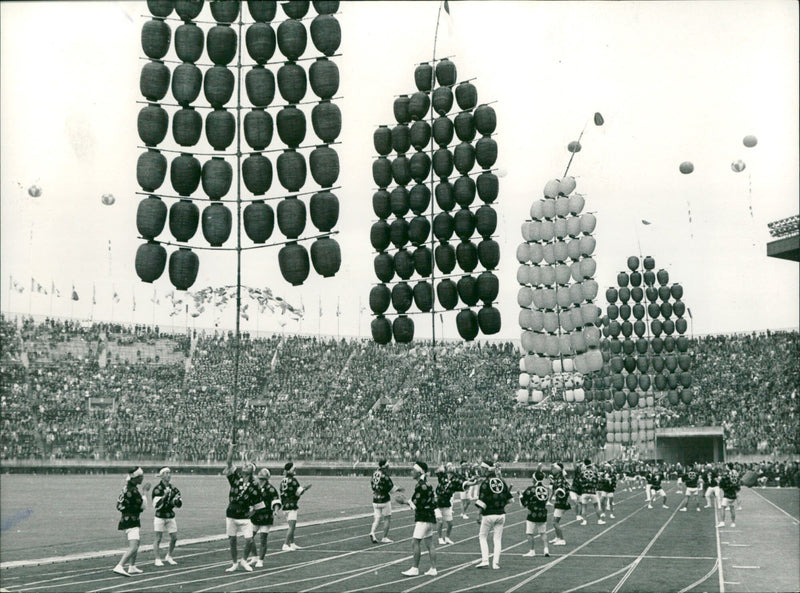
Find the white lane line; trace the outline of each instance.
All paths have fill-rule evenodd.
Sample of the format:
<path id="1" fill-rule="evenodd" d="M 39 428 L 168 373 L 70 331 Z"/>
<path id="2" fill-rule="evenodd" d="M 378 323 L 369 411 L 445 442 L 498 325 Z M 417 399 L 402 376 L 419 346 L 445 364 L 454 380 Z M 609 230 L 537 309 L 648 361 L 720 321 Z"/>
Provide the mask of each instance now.
<path id="1" fill-rule="evenodd" d="M 644 549 L 633 562 L 629 570 L 625 574 L 612 591 L 612 593 L 618 593 L 624 584 L 635 570 L 663 532 L 676 515 L 678 511 L 677 507 L 672 513 L 670 517 L 657 532 Z"/>
<path id="2" fill-rule="evenodd" d="M 722 542 L 724 544 L 733 547 L 751 547 L 751 545 L 747 544 L 740 544 L 736 543 Z"/>
<path id="3" fill-rule="evenodd" d="M 625 571 L 629 569 L 632 563 L 631 563 L 612 573 L 588 583 L 583 584 L 563 592 L 561 593 L 572 593 L 581 589 L 595 585 L 610 578 L 612 578 Z"/>
<path id="4" fill-rule="evenodd" d="M 796 525 L 800 524 L 800 520 L 799 520 L 787 512 L 759 493 L 752 489 L 750 491 L 755 494 L 760 498 L 765 501 L 786 516 Z"/>
<path id="5" fill-rule="evenodd" d="M 713 575 L 713 574 L 717 569 L 717 560 L 714 565 L 711 569 L 705 576 L 679 591 L 679 593 L 687 593 L 704 582 Z M 731 584 L 740 584 L 738 583 L 728 583 Z"/>
<path id="6" fill-rule="evenodd" d="M 718 509 L 716 505 L 714 507 L 714 519 L 717 555 L 718 575 L 719 589 L 719 593 L 725 593 L 725 585 L 723 573 L 723 566 L 721 550 L 720 533 L 718 517 Z"/>
<path id="7" fill-rule="evenodd" d="M 760 566 L 743 566 L 731 565 L 731 568 L 738 569 L 760 569 Z"/>
<path id="8" fill-rule="evenodd" d="M 127 549 L 119 548 L 120 549 L 104 550 L 27 560 L 20 560 L 4 562 L 0 562 L 0 570 L 14 568 L 36 566 L 43 564 L 49 564 L 99 558 L 118 555 L 122 555 Z M 297 528 L 303 527 L 328 524 L 351 520 L 374 517 L 372 513 L 359 514 L 298 523 Z M 228 539 L 224 533 L 210 536 L 180 540 L 176 543 L 178 547 L 224 540 Z M 139 553 L 153 550 L 153 544 L 139 546 Z M 283 531 L 289 528 L 286 524 L 272 528 L 272 532 Z M 406 509 L 397 509 L 401 511 Z"/>

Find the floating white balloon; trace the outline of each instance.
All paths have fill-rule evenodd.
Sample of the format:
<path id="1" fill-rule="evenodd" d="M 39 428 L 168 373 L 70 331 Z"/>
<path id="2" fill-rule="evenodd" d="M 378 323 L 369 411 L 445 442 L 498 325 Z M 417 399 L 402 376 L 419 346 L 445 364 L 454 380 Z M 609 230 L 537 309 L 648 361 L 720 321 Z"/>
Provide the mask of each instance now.
<path id="1" fill-rule="evenodd" d="M 746 168 L 746 164 L 742 160 L 738 160 L 731 163 L 731 168 L 734 172 L 738 172 L 737 173 L 742 171 Z"/>
<path id="2" fill-rule="evenodd" d="M 41 196 L 43 192 L 41 187 L 37 185 L 33 185 L 28 188 L 28 194 L 32 197 L 37 198 Z"/>

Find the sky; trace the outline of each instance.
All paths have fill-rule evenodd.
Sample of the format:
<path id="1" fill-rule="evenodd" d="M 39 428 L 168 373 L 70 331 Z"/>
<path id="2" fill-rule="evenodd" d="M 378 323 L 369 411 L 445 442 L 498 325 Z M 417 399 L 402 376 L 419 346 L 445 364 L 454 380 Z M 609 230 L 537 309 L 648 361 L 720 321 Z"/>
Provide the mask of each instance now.
<path id="1" fill-rule="evenodd" d="M 498 224 L 501 332 L 493 338 L 519 340 L 515 251 L 522 239 L 520 228 L 547 181 L 562 175 L 569 157 L 566 145 L 586 130 L 570 170 L 589 210 L 597 215 L 596 276 L 603 294 L 630 255 L 651 255 L 685 289 L 684 301 L 692 309 L 695 334 L 798 327 L 798 264 L 766 257 L 767 223 L 798 213 L 798 4 L 784 0 L 711 2 L 450 2 L 450 16 L 442 12 L 435 55 L 453 57 L 459 81 L 473 79 L 481 103 L 491 101 L 497 115 L 500 182 Z M 0 2 L 0 277 L 2 311 L 133 323 L 234 327 L 232 307 L 217 319 L 172 317 L 165 296 L 174 290 L 166 273 L 151 286 L 135 275 L 137 187 L 135 171 L 141 143 L 136 132 L 142 52 L 139 32 L 150 15 L 144 2 Z M 340 155 L 338 236 L 344 262 L 335 279 L 321 279 L 313 270 L 304 285 L 292 288 L 279 274 L 276 248 L 243 253 L 243 284 L 269 289 L 307 312 L 300 322 L 264 313 L 242 322 L 245 330 L 369 336 L 368 296 L 375 279 L 369 233 L 372 222 L 372 133 L 379 124 L 393 125 L 393 97 L 414 92 L 414 65 L 432 58 L 439 2 L 343 2 L 337 15 L 342 27 L 339 104 L 343 115 Z M 201 251 L 199 276 L 191 290 L 235 284 L 236 269 L 234 253 Z M 435 320 L 437 338 L 457 338 L 454 312 Z M 431 338 L 431 317 L 415 315 L 417 339 Z M 29 293 L 31 277 L 49 290 L 54 283 L 63 298 Z M 695 164 L 692 175 L 682 175 L 677 168 L 685 160 Z M 601 112 L 606 123 L 600 128 L 590 122 L 594 112 Z M 9 290 L 11 276 L 26 289 L 22 294 Z M 745 148 L 742 137 L 756 135 L 758 146 Z M 102 194 L 114 194 L 115 205 L 102 205 Z M 742 159 L 745 171 L 732 172 L 731 162 Z M 42 196 L 32 199 L 26 190 L 36 184 Z M 81 300 L 64 299 L 74 285 Z M 161 147 L 175 148 L 169 133 Z M 192 243 L 205 245 L 200 231 Z M 208 6 L 199 19 L 211 20 Z M 269 196 L 281 191 L 277 179 Z M 161 305 L 151 302 L 155 290 Z"/>

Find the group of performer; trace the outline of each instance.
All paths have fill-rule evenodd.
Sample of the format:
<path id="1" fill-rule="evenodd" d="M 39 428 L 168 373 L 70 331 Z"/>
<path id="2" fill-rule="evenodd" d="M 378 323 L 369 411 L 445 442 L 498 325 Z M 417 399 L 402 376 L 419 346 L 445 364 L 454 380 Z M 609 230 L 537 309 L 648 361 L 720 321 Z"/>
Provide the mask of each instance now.
<path id="1" fill-rule="evenodd" d="M 369 538 L 373 544 L 393 543 L 389 536 L 392 512 L 392 494 L 398 504 L 408 504 L 415 514 L 412 538 L 413 562 L 403 575 L 418 576 L 423 544 L 431 562 L 426 575 L 437 576 L 435 536 L 439 545 L 453 544 L 452 533 L 455 501 L 461 501 L 461 516 L 468 519 L 471 504 L 477 511 L 478 535 L 481 557 L 476 569 L 499 569 L 507 505 L 516 497 L 527 512 L 525 534 L 530 548 L 524 557 L 536 557 L 536 540 L 541 539 L 543 556 L 550 557 L 549 545 L 566 546 L 561 519 L 575 505 L 576 521 L 584 527 L 593 512 L 598 525 L 606 524 L 606 518 L 614 519 L 614 496 L 619 479 L 628 491 L 644 485 L 648 509 L 659 500 L 663 508 L 669 508 L 663 484 L 666 476 L 659 466 L 649 465 L 623 470 L 608 463 L 594 464 L 589 459 L 577 464 L 571 483 L 562 463 L 551 463 L 547 472 L 542 465 L 533 473 L 530 484 L 522 491 L 515 490 L 503 477 L 500 465 L 495 459 L 480 464 L 446 464 L 433 471 L 438 483 L 433 487 L 429 482 L 429 468 L 425 462 L 417 461 L 410 470 L 415 481 L 413 494 L 408 498 L 393 482 L 388 461 L 381 459 L 370 481 L 373 504 L 373 518 Z M 310 484 L 301 486 L 296 477 L 293 462 L 286 463 L 278 489 L 270 484 L 271 473 L 265 467 L 257 472 L 254 463 L 244 462 L 239 468 L 233 465 L 234 447 L 231 443 L 223 472 L 230 486 L 226 516 L 226 534 L 229 540 L 231 563 L 226 572 L 242 569 L 249 572 L 262 567 L 267 549 L 268 535 L 278 513 L 286 513 L 287 531 L 281 551 L 290 552 L 300 549 L 294 541 L 300 496 L 311 488 Z M 679 511 L 686 512 L 693 501 L 697 512 L 701 512 L 700 497 L 705 496 L 709 509 L 713 497 L 721 511 L 720 528 L 724 525 L 727 510 L 735 527 L 735 506 L 742 481 L 731 463 L 720 471 L 709 465 L 694 464 L 678 475 L 679 491 L 684 490 Z M 147 506 L 148 483 L 139 491 L 144 478 L 143 470 L 137 467 L 128 473 L 125 486 L 116 503 L 121 516 L 117 529 L 125 531 L 129 546 L 113 570 L 118 575 L 129 576 L 143 572 L 136 565 L 140 536 L 140 516 Z M 178 529 L 174 511 L 183 505 L 180 490 L 171 483 L 171 470 L 165 466 L 158 472 L 159 482 L 153 489 L 155 566 L 178 564 L 173 557 Z M 167 552 L 162 561 L 160 545 L 165 532 L 170 535 Z M 548 541 L 547 524 L 551 505 L 554 538 Z M 240 558 L 237 543 L 239 535 L 246 541 Z M 493 535 L 493 550 L 490 558 L 489 533 Z"/>

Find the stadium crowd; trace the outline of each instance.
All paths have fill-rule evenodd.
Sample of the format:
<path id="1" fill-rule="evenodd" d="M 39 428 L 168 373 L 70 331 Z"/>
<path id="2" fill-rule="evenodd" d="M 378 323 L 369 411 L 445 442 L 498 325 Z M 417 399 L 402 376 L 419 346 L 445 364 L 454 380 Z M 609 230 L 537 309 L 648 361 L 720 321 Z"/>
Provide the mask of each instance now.
<path id="1" fill-rule="evenodd" d="M 237 363 L 241 440 L 252 460 L 334 460 L 371 463 L 381 457 L 405 462 L 442 451 L 447 459 L 479 459 L 489 447 L 508 462 L 580 458 L 593 455 L 605 440 L 605 419 L 599 408 L 582 414 L 572 405 L 530 406 L 515 404 L 519 355 L 513 343 L 448 344 L 434 349 L 424 344 L 380 346 L 371 341 L 292 336 L 253 339 L 245 334 L 237 359 L 231 334 L 166 335 L 155 328 L 109 324 L 1 319 L 0 389 L 3 434 L 0 458 L 44 458 L 145 459 L 179 461 L 219 461 L 225 459 L 225 441 L 232 432 L 233 385 Z M 795 454 L 800 452 L 796 391 L 800 378 L 798 332 L 769 332 L 760 334 L 703 337 L 693 341 L 695 401 L 663 410 L 657 417 L 658 426 L 722 425 L 729 445 L 742 454 Z"/>

